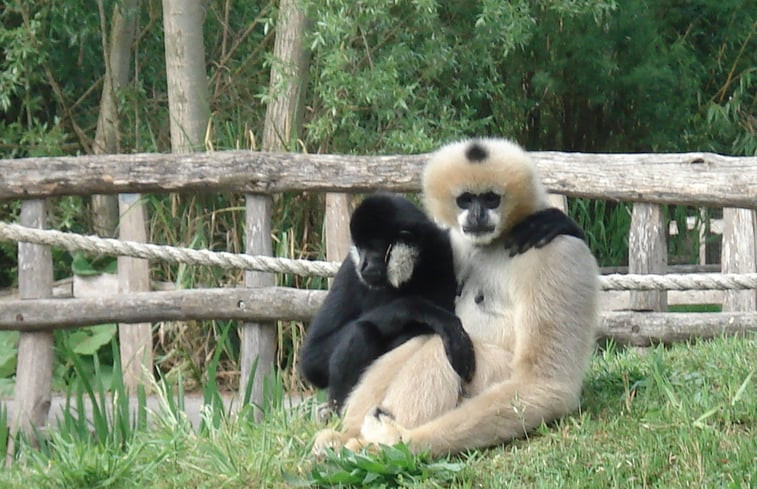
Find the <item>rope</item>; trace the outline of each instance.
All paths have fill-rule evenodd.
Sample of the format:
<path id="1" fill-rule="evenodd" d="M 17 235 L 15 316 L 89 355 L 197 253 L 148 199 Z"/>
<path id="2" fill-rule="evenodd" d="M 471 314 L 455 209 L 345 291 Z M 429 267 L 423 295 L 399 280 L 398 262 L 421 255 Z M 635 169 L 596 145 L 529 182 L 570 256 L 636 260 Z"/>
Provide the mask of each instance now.
<path id="1" fill-rule="evenodd" d="M 290 273 L 302 276 L 333 277 L 341 264 L 331 262 L 278 258 L 183 248 L 104 238 L 31 228 L 15 224 L 0 222 L 0 241 L 17 241 L 59 247 L 72 251 L 84 251 L 106 255 L 125 256 L 196 265 L 216 266 L 226 269 L 240 269 L 279 273 Z M 600 276 L 600 283 L 603 290 L 740 290 L 757 289 L 757 273 L 730 274 L 704 273 L 700 274 L 667 274 L 663 275 L 615 274 Z"/>
<path id="2" fill-rule="evenodd" d="M 691 274 L 666 274 L 662 275 L 644 274 L 613 274 L 600 276 L 602 290 L 734 290 L 757 289 L 757 273 L 726 274 L 716 273 L 693 273 Z"/>
<path id="3" fill-rule="evenodd" d="M 240 269 L 280 273 L 292 273 L 296 275 L 330 277 L 335 275 L 340 263 L 279 258 L 184 248 L 80 235 L 52 230 L 42 230 L 8 223 L 0 222 L 0 241 L 16 241 L 60 247 L 72 251 L 85 251 L 97 254 L 132 257 L 156 260 L 172 263 L 181 263 L 197 265 L 216 266 L 225 269 Z"/>

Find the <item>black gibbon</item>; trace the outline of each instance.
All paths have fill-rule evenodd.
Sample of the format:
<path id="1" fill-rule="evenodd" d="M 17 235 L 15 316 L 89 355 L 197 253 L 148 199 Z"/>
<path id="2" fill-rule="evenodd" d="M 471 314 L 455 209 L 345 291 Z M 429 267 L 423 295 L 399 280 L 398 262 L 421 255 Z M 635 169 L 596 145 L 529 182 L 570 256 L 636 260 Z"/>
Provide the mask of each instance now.
<path id="1" fill-rule="evenodd" d="M 581 234 L 565 215 L 548 213 L 540 218 L 529 218 L 548 209 L 545 192 L 528 154 L 517 145 L 502 139 L 474 139 L 444 146 L 433 155 L 423 171 L 423 192 L 426 209 L 432 218 L 449 229 L 459 290 L 455 310 L 474 344 L 476 370 L 470 383 L 456 375 L 446 358 L 442 343 L 436 336 L 411 339 L 376 360 L 365 373 L 345 404 L 341 431 L 323 430 L 316 436 L 313 452 L 344 445 L 353 450 L 366 444 L 393 444 L 403 440 L 414 451 L 428 450 L 438 455 L 504 443 L 577 408 L 584 374 L 594 346 L 597 326 L 598 267 Z M 521 254 L 507 249 L 511 231 L 542 233 L 551 220 L 562 232 L 546 242 L 536 236 Z"/>
<path id="2" fill-rule="evenodd" d="M 384 353 L 414 337 L 437 333 L 452 369 L 466 381 L 472 379 L 475 363 L 471 341 L 454 312 L 456 284 L 448 232 L 441 229 L 410 201 L 400 196 L 388 194 L 376 194 L 366 198 L 355 210 L 349 223 L 353 246 L 350 255 L 343 262 L 321 307 L 309 326 L 301 352 L 301 370 L 305 378 L 318 388 L 328 388 L 329 402 L 338 410 L 367 366 Z"/>

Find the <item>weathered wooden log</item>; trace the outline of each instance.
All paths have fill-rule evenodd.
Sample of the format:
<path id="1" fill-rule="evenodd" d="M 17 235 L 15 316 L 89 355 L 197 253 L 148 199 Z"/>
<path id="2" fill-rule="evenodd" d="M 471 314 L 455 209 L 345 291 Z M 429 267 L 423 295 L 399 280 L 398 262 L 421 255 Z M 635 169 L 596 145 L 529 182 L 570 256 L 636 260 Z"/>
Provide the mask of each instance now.
<path id="1" fill-rule="evenodd" d="M 131 293 L 127 295 L 105 296 L 90 298 L 27 300 L 0 300 L 0 330 L 43 331 L 112 322 L 135 323 L 169 320 L 190 320 L 231 319 L 256 322 L 281 320 L 309 320 L 320 305 L 326 292 L 319 290 L 303 290 L 285 287 L 192 289 L 188 290 Z"/>
<path id="2" fill-rule="evenodd" d="M 21 432 L 33 440 L 34 431 L 46 424 L 50 405 L 53 367 L 53 337 L 52 330 L 45 331 L 22 331 L 19 339 L 15 397 L 19 407 L 11 423 L 12 435 Z M 28 304 L 33 303 L 35 299 L 52 297 L 53 272 L 51 250 L 46 246 L 20 243 L 18 251 L 18 267 L 19 291 L 21 299 L 17 302 Z M 46 222 L 46 204 L 44 200 L 23 201 L 20 218 L 22 224 L 31 227 L 45 228 Z M 15 449 L 12 436 L 6 452 L 6 463 L 10 462 Z"/>
<path id="3" fill-rule="evenodd" d="M 428 155 L 371 156 L 276 153 L 241 151 L 184 154 L 145 154 L 31 158 L 0 160 L 0 200 L 63 195 L 79 195 L 139 192 L 194 191 L 235 191 L 249 193 L 275 193 L 287 191 L 367 192 L 379 188 L 390 191 L 418 191 L 420 187 L 420 171 Z M 673 203 L 699 206 L 751 208 L 757 210 L 757 157 L 731 157 L 708 153 L 656 154 L 593 154 L 550 152 L 532 152 L 548 191 L 575 197 L 668 204 Z"/>
<path id="4" fill-rule="evenodd" d="M 240 390 L 243 394 L 250 381 L 250 375 L 254 375 L 250 400 L 254 403 L 262 402 L 264 395 L 263 389 L 264 381 L 273 372 L 276 354 L 277 332 L 271 324 L 258 321 L 248 321 L 243 324 L 240 333 L 240 367 L 241 373 Z M 271 235 L 273 201 L 269 195 L 246 195 L 245 235 L 246 250 L 248 254 L 269 256 L 273 254 Z M 272 273 L 245 271 L 245 286 L 255 291 L 260 287 L 272 287 L 276 280 Z"/>
<path id="5" fill-rule="evenodd" d="M 145 322 L 126 326 L 122 324 L 118 328 L 121 363 L 124 385 L 131 392 L 136 392 L 139 385 L 149 384 L 146 374 L 153 371 L 152 329 L 150 322 Z M 124 240 L 129 240 L 141 242 L 147 241 L 146 216 L 146 209 L 141 200 L 139 194 L 120 194 L 118 198 L 119 212 L 119 239 Z M 145 292 L 150 290 L 149 260 L 119 256 L 117 260 L 118 266 L 118 294 L 128 294 L 132 292 Z"/>
<path id="6" fill-rule="evenodd" d="M 737 335 L 752 334 L 757 331 L 757 313 L 748 312 L 720 313 L 663 313 L 651 312 L 647 313 L 635 312 L 613 312 L 603 314 L 600 326 L 600 337 L 605 339 L 610 338 L 620 344 L 639 346 L 648 346 L 653 344 L 662 343 L 666 344 L 690 340 L 696 338 L 704 339 L 725 335 Z"/>
<path id="7" fill-rule="evenodd" d="M 629 258 L 629 272 L 635 274 L 652 274 L 663 273 L 667 267 L 667 240 L 665 218 L 662 206 L 640 202 L 633 205 L 632 218 L 629 233 L 628 248 Z M 632 291 L 630 295 L 632 310 L 648 310 L 661 312 L 667 310 L 667 291 Z"/>
<path id="8" fill-rule="evenodd" d="M 752 210 L 727 208 L 722 211 L 724 224 L 722 254 L 721 260 L 723 273 L 747 273 L 757 271 L 757 212 Z M 757 311 L 757 290 L 744 290 L 742 291 L 724 291 L 723 311 Z"/>
<path id="9" fill-rule="evenodd" d="M 322 302 L 326 292 L 321 290 L 304 290 L 284 287 L 201 289 L 136 293 L 123 296 L 105 296 L 97 298 L 0 301 L 0 330 L 47 331 L 64 327 L 72 327 L 109 322 L 141 322 L 167 320 L 213 319 L 231 319 L 245 321 L 271 321 L 279 319 L 307 321 L 311 319 Z M 757 313 L 667 313 L 609 312 L 602 315 L 600 336 L 610 337 L 623 344 L 644 345 L 659 342 L 668 343 L 696 337 L 711 337 L 723 334 L 739 334 L 749 331 L 757 331 Z"/>

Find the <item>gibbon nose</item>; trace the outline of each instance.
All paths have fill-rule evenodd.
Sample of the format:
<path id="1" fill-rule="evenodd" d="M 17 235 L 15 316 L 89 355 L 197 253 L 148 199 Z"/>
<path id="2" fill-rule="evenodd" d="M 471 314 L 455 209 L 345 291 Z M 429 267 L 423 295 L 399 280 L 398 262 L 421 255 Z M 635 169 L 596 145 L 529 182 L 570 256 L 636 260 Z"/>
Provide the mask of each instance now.
<path id="1" fill-rule="evenodd" d="M 361 264 L 360 273 L 365 283 L 375 287 L 384 285 L 386 280 L 385 270 L 382 263 L 381 265 L 375 263 L 371 260 L 364 260 Z"/>
<path id="2" fill-rule="evenodd" d="M 468 213 L 466 218 L 466 222 L 464 227 L 466 231 L 477 232 L 491 231 L 492 227 L 489 223 L 487 215 L 487 209 L 478 202 L 474 202 L 468 209 Z"/>

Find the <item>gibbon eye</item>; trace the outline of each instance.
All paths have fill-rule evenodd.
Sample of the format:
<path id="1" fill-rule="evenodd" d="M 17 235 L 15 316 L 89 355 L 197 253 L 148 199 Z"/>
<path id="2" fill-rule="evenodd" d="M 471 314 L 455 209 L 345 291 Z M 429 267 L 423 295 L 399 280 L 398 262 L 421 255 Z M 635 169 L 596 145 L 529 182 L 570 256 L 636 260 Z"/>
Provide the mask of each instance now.
<path id="1" fill-rule="evenodd" d="M 464 193 L 458 196 L 456 200 L 457 206 L 462 209 L 468 209 L 474 201 L 475 197 L 472 193 L 468 192 L 464 192 Z"/>
<path id="2" fill-rule="evenodd" d="M 501 199 L 500 195 L 492 191 L 486 193 L 481 195 L 481 199 L 483 204 L 486 208 L 492 209 L 496 208 L 500 205 Z"/>
<path id="3" fill-rule="evenodd" d="M 414 241 L 412 232 L 405 230 L 403 230 L 398 233 L 398 239 L 396 240 L 406 243 L 411 243 Z"/>

